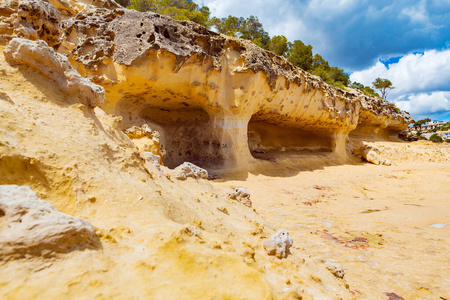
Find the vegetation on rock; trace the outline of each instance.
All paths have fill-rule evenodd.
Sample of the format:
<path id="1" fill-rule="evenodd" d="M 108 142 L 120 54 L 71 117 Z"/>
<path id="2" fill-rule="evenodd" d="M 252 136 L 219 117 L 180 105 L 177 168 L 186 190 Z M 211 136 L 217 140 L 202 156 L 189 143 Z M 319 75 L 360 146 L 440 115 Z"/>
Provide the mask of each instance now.
<path id="1" fill-rule="evenodd" d="M 379 95 L 375 90 L 368 86 L 364 86 L 363 84 L 356 82 L 351 82 L 349 86 L 352 88 L 359 90 L 364 93 L 364 94 L 369 95 L 380 97 Z"/>
<path id="2" fill-rule="evenodd" d="M 432 141 L 436 143 L 439 143 L 437 142 L 441 143 L 443 141 L 441 137 L 436 133 L 434 133 L 434 134 L 430 136 L 430 141 Z"/>
<path id="3" fill-rule="evenodd" d="M 426 123 L 426 122 L 430 122 L 431 120 L 430 118 L 426 118 L 424 119 L 419 120 L 413 124 L 415 125 L 413 126 L 420 126 Z"/>
<path id="4" fill-rule="evenodd" d="M 152 11 L 161 14 L 170 16 L 177 20 L 189 20 L 197 23 L 209 29 L 213 27 L 220 33 L 249 40 L 263 49 L 271 51 L 277 55 L 286 57 L 293 64 L 314 75 L 318 76 L 327 83 L 343 89 L 350 84 L 349 75 L 343 69 L 329 65 L 328 61 L 318 54 L 313 55 L 312 46 L 304 43 L 300 40 L 295 40 L 292 44 L 284 35 L 278 35 L 271 37 L 264 29 L 262 24 L 257 17 L 252 15 L 247 18 L 230 16 L 222 18 L 210 17 L 210 9 L 206 6 L 200 6 L 192 1 L 184 0 L 117 0 L 115 1 L 125 7 L 143 12 L 148 11 Z M 361 91 L 368 95 L 379 96 L 373 90 L 368 87 L 364 87 Z"/>
<path id="5" fill-rule="evenodd" d="M 390 91 L 391 90 L 395 88 L 390 80 L 382 78 L 376 78 L 372 83 L 375 89 L 377 89 L 380 91 L 382 98 L 386 100 L 387 95 Z"/>
<path id="6" fill-rule="evenodd" d="M 198 6 L 195 2 L 186 0 L 116 0 L 116 2 L 127 8 L 134 9 L 141 12 L 152 11 L 163 15 L 167 15 L 177 20 L 187 20 L 195 22 L 207 28 L 210 28 L 210 12 L 208 6 Z"/>

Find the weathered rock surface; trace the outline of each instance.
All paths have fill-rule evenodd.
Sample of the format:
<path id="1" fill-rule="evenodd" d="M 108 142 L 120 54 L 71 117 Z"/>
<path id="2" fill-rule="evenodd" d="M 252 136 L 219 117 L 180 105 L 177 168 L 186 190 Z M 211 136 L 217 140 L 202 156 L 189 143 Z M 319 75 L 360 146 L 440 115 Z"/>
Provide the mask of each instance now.
<path id="1" fill-rule="evenodd" d="M 146 123 L 140 127 L 136 126 L 129 128 L 124 132 L 134 143 L 140 151 L 145 152 L 151 152 L 153 155 L 152 159 L 157 158 L 159 164 L 163 164 L 161 158 L 165 156 L 166 152 L 162 146 L 160 142 L 160 133 L 157 131 L 152 131 L 148 125 Z"/>
<path id="2" fill-rule="evenodd" d="M 263 245 L 268 255 L 274 255 L 279 259 L 287 257 L 290 253 L 289 249 L 293 244 L 293 239 L 289 236 L 289 232 L 285 229 L 281 229 L 269 239 L 264 242 Z"/>
<path id="3" fill-rule="evenodd" d="M 152 152 L 142 151 L 140 154 L 141 157 L 146 160 L 146 163 L 149 163 L 159 171 L 161 175 L 164 175 L 164 173 L 162 169 L 160 164 L 161 160 L 161 157 L 153 154 Z M 148 168 L 150 172 L 151 172 L 151 168 Z"/>
<path id="4" fill-rule="evenodd" d="M 367 146 L 363 149 L 362 154 L 362 156 L 365 160 L 369 162 L 377 165 L 381 164 L 380 152 L 377 147 Z"/>
<path id="5" fill-rule="evenodd" d="M 180 22 L 152 13 L 140 13 L 121 8 L 111 0 L 94 1 L 48 0 L 59 13 L 58 30 L 56 24 L 50 35 L 40 34 L 39 20 L 18 20 L 19 1 L 7 0 L 0 3 L 0 49 L 20 33 L 15 24 L 37 31 L 29 39 L 44 39 L 54 46 L 47 48 L 62 55 L 81 76 L 105 88 L 105 102 L 94 109 L 84 105 L 58 105 L 62 99 L 95 94 L 65 87 L 67 69 L 54 75 L 54 67 L 42 57 L 48 54 L 35 47 L 39 54 L 25 68 L 6 63 L 0 52 L 0 176 L 0 183 L 29 185 L 44 199 L 48 199 L 58 210 L 96 220 L 104 251 L 78 251 L 57 257 L 50 266 L 37 257 L 8 262 L 0 274 L 1 298 L 96 298 L 124 298 L 177 299 L 184 298 L 275 299 L 287 297 L 286 288 L 299 298 L 351 298 L 350 290 L 321 266 L 305 261 L 302 251 L 293 251 L 289 260 L 278 260 L 268 256 L 260 245 L 269 228 L 286 226 L 300 238 L 311 231 L 307 228 L 300 228 L 297 202 L 291 206 L 294 217 L 270 224 L 254 211 L 225 199 L 228 183 L 197 180 L 178 182 L 164 176 L 157 176 L 161 153 L 151 150 L 151 145 L 163 145 L 168 152 L 161 160 L 172 169 L 187 161 L 206 169 L 232 177 L 234 169 L 260 171 L 263 190 L 275 181 L 279 183 L 293 170 L 297 171 L 294 160 L 279 164 L 277 159 L 292 156 L 308 168 L 309 161 L 341 163 L 348 159 L 345 147 L 352 140 L 361 147 L 361 137 L 388 136 L 405 127 L 409 120 L 406 114 L 396 112 L 390 103 L 350 90 L 343 91 L 323 83 L 320 79 L 294 67 L 284 59 L 262 50 L 249 42 L 213 33 L 191 22 Z M 253 177 L 247 182 L 233 182 L 248 187 L 258 196 L 258 210 L 267 205 L 276 222 L 286 207 L 274 211 L 273 199 L 280 199 L 269 192 L 265 195 L 252 184 Z M 288 254 L 293 239 L 276 237 L 266 243 L 268 252 L 281 258 Z M 294 183 L 282 190 L 283 201 L 294 201 Z M 42 24 L 52 24 L 51 15 L 40 13 Z M 276 178 L 267 176 L 265 167 L 276 167 Z M 322 237 L 311 235 L 307 243 L 322 242 Z M 55 87 L 61 89 L 66 95 L 52 91 Z M 41 68 L 49 74 L 40 78 Z M 267 204 L 259 201 L 267 196 Z M 80 102 L 90 104 L 83 98 Z"/>
<path id="6" fill-rule="evenodd" d="M 332 274 L 338 278 L 343 278 L 345 274 L 345 271 L 343 267 L 338 263 L 334 260 L 330 259 L 325 261 L 325 264 L 327 268 Z"/>
<path id="7" fill-rule="evenodd" d="M 60 43 L 60 35 L 63 34 L 59 24 L 60 22 L 60 13 L 50 4 L 41 0 L 26 0 L 19 3 L 17 14 L 18 15 L 14 30 L 17 37 L 35 40 L 39 39 L 43 40 L 51 47 L 57 48 Z"/>
<path id="8" fill-rule="evenodd" d="M 0 185 L 0 260 L 6 260 L 12 257 L 17 258 L 24 257 L 27 255 L 48 256 L 56 253 L 62 253 L 85 248 L 96 248 L 100 246 L 99 241 L 91 224 L 81 219 L 75 218 L 57 211 L 47 202 L 39 199 L 33 191 L 28 186 L 4 185 Z"/>
<path id="9" fill-rule="evenodd" d="M 382 99 L 367 96 L 355 90 L 349 89 L 345 91 L 326 84 L 322 80 L 295 67 L 283 58 L 261 49 L 249 41 L 233 38 L 212 32 L 192 22 L 179 22 L 167 17 L 152 13 L 141 13 L 124 9 L 110 9 L 90 8 L 69 19 L 62 21 L 64 31 L 60 51 L 67 53 L 70 60 L 82 75 L 105 87 L 108 96 L 103 109 L 108 113 L 123 116 L 123 129 L 145 123 L 161 133 L 161 142 L 168 153 L 163 159 L 164 164 L 172 169 L 187 160 L 211 171 L 250 169 L 257 164 L 294 154 L 301 155 L 307 161 L 308 153 L 319 153 L 335 161 L 348 159 L 345 147 L 348 136 L 357 137 L 366 135 L 390 136 L 405 128 L 413 119 L 406 113 L 396 111 L 393 105 Z"/>
<path id="10" fill-rule="evenodd" d="M 199 167 L 191 163 L 187 162 L 184 163 L 173 170 L 172 173 L 175 178 L 179 180 L 184 180 L 190 177 L 197 179 L 207 179 L 208 177 L 208 173 L 206 170 Z"/>
<path id="11" fill-rule="evenodd" d="M 103 87 L 97 85 L 84 78 L 71 67 L 66 57 L 56 52 L 51 48 L 43 40 L 34 41 L 18 38 L 14 38 L 10 42 L 4 52 L 5 57 L 8 62 L 26 66 L 54 81 L 56 85 L 60 90 L 69 95 L 77 95 L 80 102 L 91 107 L 99 106 L 103 104 L 105 100 L 105 96 Z"/>
<path id="12" fill-rule="evenodd" d="M 227 197 L 230 199 L 235 200 L 249 207 L 252 207 L 252 203 L 250 199 L 250 191 L 247 190 L 247 189 L 239 187 L 234 187 L 236 188 L 233 188 L 228 192 Z"/>

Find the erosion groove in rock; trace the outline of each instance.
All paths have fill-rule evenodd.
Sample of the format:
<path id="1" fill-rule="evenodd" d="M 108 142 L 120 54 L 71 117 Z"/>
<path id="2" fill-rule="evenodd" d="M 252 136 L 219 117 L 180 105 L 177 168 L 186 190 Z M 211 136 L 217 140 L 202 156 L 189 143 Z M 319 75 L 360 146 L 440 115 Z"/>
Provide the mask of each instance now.
<path id="1" fill-rule="evenodd" d="M 283 58 L 261 49 L 249 41 L 233 38 L 212 32 L 194 23 L 185 21 L 180 22 L 154 13 L 143 13 L 122 9 L 91 8 L 63 22 L 64 33 L 61 51 L 70 50 L 68 57 L 80 73 L 106 88 L 107 101 L 103 107 L 106 112 L 122 116 L 124 128 L 146 124 L 161 132 L 161 142 L 168 154 L 162 159 L 166 165 L 172 168 L 187 160 L 209 170 L 228 169 L 251 169 L 255 162 L 273 161 L 288 155 L 301 158 L 311 152 L 322 152 L 324 156 L 337 160 L 347 158 L 345 147 L 348 136 L 375 135 L 387 137 L 406 127 L 412 119 L 406 112 L 395 112 L 394 106 L 379 98 L 370 97 L 351 89 L 345 91 L 326 84 L 322 80 L 295 67 Z M 277 136 L 279 132 L 283 132 L 283 136 Z"/>

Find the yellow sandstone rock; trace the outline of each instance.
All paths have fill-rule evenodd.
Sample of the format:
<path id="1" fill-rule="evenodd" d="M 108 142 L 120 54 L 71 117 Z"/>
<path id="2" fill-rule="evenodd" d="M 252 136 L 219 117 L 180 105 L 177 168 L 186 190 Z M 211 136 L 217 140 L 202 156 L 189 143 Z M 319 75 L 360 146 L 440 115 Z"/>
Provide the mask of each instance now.
<path id="1" fill-rule="evenodd" d="M 314 199 L 302 201 L 290 189 L 297 184 L 294 176 L 302 169 L 322 171 L 329 164 L 360 163 L 361 151 L 375 139 L 391 138 L 410 123 L 411 117 L 406 112 L 396 112 L 390 103 L 349 89 L 345 91 L 331 86 L 250 42 L 217 34 L 191 22 L 180 22 L 152 13 L 141 13 L 122 8 L 113 1 L 28 1 L 2 1 L 0 8 L 0 185 L 29 186 L 39 198 L 51 203 L 56 210 L 92 224 L 102 246 L 65 248 L 49 259 L 42 255 L 17 255 L 2 263 L 0 275 L 0 298 L 9 299 L 61 298 L 138 299 L 354 299 L 358 293 L 345 281 L 347 277 L 361 290 L 372 291 L 366 283 L 360 288 L 352 270 L 340 259 L 335 259 L 342 268 L 328 270 L 326 265 L 315 263 L 303 246 L 313 239 L 321 250 L 326 248 L 313 225 L 299 222 L 320 212 L 300 211 L 296 206 L 338 202 L 328 196 L 332 188 L 313 189 Z M 404 149 L 397 145 L 377 143 L 386 160 L 402 161 L 401 150 L 411 156 L 448 162 L 448 150 L 432 154 L 425 148 Z M 274 254 L 283 259 L 267 255 L 263 242 L 280 229 L 288 227 L 295 241 L 294 246 L 276 249 Z M 171 170 L 180 165 L 188 166 L 199 175 L 182 181 L 173 180 Z M 33 19 L 19 20 L 28 6 L 37 12 Z M 295 200 L 296 204 L 285 212 L 276 211 L 275 204 L 290 203 Z M 46 241 L 45 231 L 36 230 L 34 242 Z M 231 187 L 246 186 L 235 197 L 228 195 Z M 0 227 L 15 226 L 0 214 Z M 358 241 L 348 243 L 352 248 L 366 244 Z M 45 24 L 53 24 L 52 30 L 44 31 Z M 207 173 L 211 179 L 220 176 L 218 181 L 206 181 Z M 278 222 L 287 212 L 291 218 Z M 239 178 L 250 182 L 228 182 Z M 281 180 L 292 180 L 287 187 Z M 360 188 L 365 195 L 371 192 Z"/>

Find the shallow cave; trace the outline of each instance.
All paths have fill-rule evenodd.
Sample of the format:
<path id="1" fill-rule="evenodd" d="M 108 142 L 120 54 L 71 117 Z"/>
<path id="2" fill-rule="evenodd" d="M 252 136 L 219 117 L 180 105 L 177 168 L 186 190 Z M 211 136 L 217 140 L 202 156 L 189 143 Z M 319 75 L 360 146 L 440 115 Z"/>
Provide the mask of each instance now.
<path id="1" fill-rule="evenodd" d="M 335 144 L 331 132 L 321 128 L 305 127 L 301 128 L 282 124 L 273 124 L 273 122 L 267 121 L 259 116 L 253 116 L 248 125 L 248 144 L 250 152 L 254 158 L 265 160 L 272 160 L 278 157 L 289 156 L 298 157 L 309 156 L 313 154 L 325 154 L 333 152 Z"/>
<path id="2" fill-rule="evenodd" d="M 222 167 L 223 163 L 223 158 L 220 140 L 219 141 L 220 134 L 214 131 L 213 126 L 211 126 L 210 118 L 207 112 L 200 108 L 179 108 L 175 109 L 171 108 L 153 107 L 150 106 L 143 109 L 139 116 L 161 133 L 161 144 L 167 153 L 162 159 L 164 164 L 170 168 L 174 168 L 185 162 L 190 162 L 207 169 L 216 169 Z"/>
<path id="3" fill-rule="evenodd" d="M 393 128 L 382 128 L 382 124 L 374 122 L 366 121 L 361 121 L 354 130 L 349 133 L 349 138 L 354 140 L 365 139 L 365 140 L 370 139 L 391 140 L 397 138 L 399 129 Z"/>

